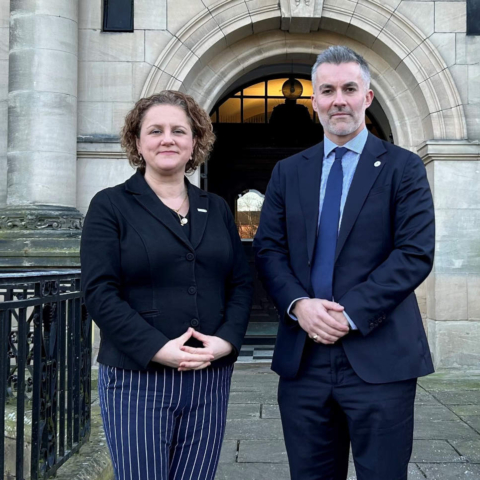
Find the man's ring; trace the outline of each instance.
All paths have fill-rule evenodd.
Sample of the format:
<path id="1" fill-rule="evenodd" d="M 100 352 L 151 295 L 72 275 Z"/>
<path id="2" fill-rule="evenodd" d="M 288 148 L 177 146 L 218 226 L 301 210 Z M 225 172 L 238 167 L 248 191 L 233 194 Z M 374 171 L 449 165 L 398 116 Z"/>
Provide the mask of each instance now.
<path id="1" fill-rule="evenodd" d="M 317 341 L 318 337 L 318 335 L 316 334 L 312 336 L 312 339 L 315 341 Z"/>

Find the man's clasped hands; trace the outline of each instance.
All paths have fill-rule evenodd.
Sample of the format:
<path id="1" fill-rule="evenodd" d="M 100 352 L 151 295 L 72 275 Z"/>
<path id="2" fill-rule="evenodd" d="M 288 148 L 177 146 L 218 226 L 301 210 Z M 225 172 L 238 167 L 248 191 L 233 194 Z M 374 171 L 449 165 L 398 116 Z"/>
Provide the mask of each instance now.
<path id="1" fill-rule="evenodd" d="M 294 305 L 292 312 L 297 318 L 302 329 L 306 331 L 310 338 L 316 342 L 328 345 L 336 342 L 350 331 L 349 323 L 343 312 L 345 308 L 337 303 L 321 299 L 300 299 Z"/>

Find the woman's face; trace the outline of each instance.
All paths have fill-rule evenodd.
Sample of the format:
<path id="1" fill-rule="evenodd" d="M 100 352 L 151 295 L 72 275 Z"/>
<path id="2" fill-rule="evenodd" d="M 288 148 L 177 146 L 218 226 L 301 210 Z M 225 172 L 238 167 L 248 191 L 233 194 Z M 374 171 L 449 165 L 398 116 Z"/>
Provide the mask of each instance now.
<path id="1" fill-rule="evenodd" d="M 185 172 L 185 167 L 192 155 L 195 142 L 190 124 L 186 114 L 180 107 L 169 105 L 154 105 L 146 113 L 143 120 L 140 133 L 140 138 L 137 138 L 137 150 L 143 157 L 146 163 L 146 174 L 169 176 Z"/>

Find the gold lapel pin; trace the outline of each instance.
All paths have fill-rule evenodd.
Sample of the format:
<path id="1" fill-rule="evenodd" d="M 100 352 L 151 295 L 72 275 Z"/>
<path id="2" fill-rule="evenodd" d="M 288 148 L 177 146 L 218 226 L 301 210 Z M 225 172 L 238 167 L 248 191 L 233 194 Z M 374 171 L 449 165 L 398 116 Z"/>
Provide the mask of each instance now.
<path id="1" fill-rule="evenodd" d="M 381 165 L 381 161 L 376 161 L 374 164 L 375 167 L 379 167 Z"/>

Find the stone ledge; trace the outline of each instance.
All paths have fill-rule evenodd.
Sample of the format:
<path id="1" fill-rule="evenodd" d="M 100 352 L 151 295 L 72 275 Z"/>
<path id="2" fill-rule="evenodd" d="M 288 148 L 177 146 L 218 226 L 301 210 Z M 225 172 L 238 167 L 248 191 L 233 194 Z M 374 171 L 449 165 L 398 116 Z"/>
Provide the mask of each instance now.
<path id="1" fill-rule="evenodd" d="M 419 156 L 421 157 L 425 164 L 427 164 L 433 161 L 462 161 L 471 160 L 476 161 L 480 160 L 480 144 L 478 141 L 460 140 L 430 140 L 419 145 L 417 149 Z"/>

